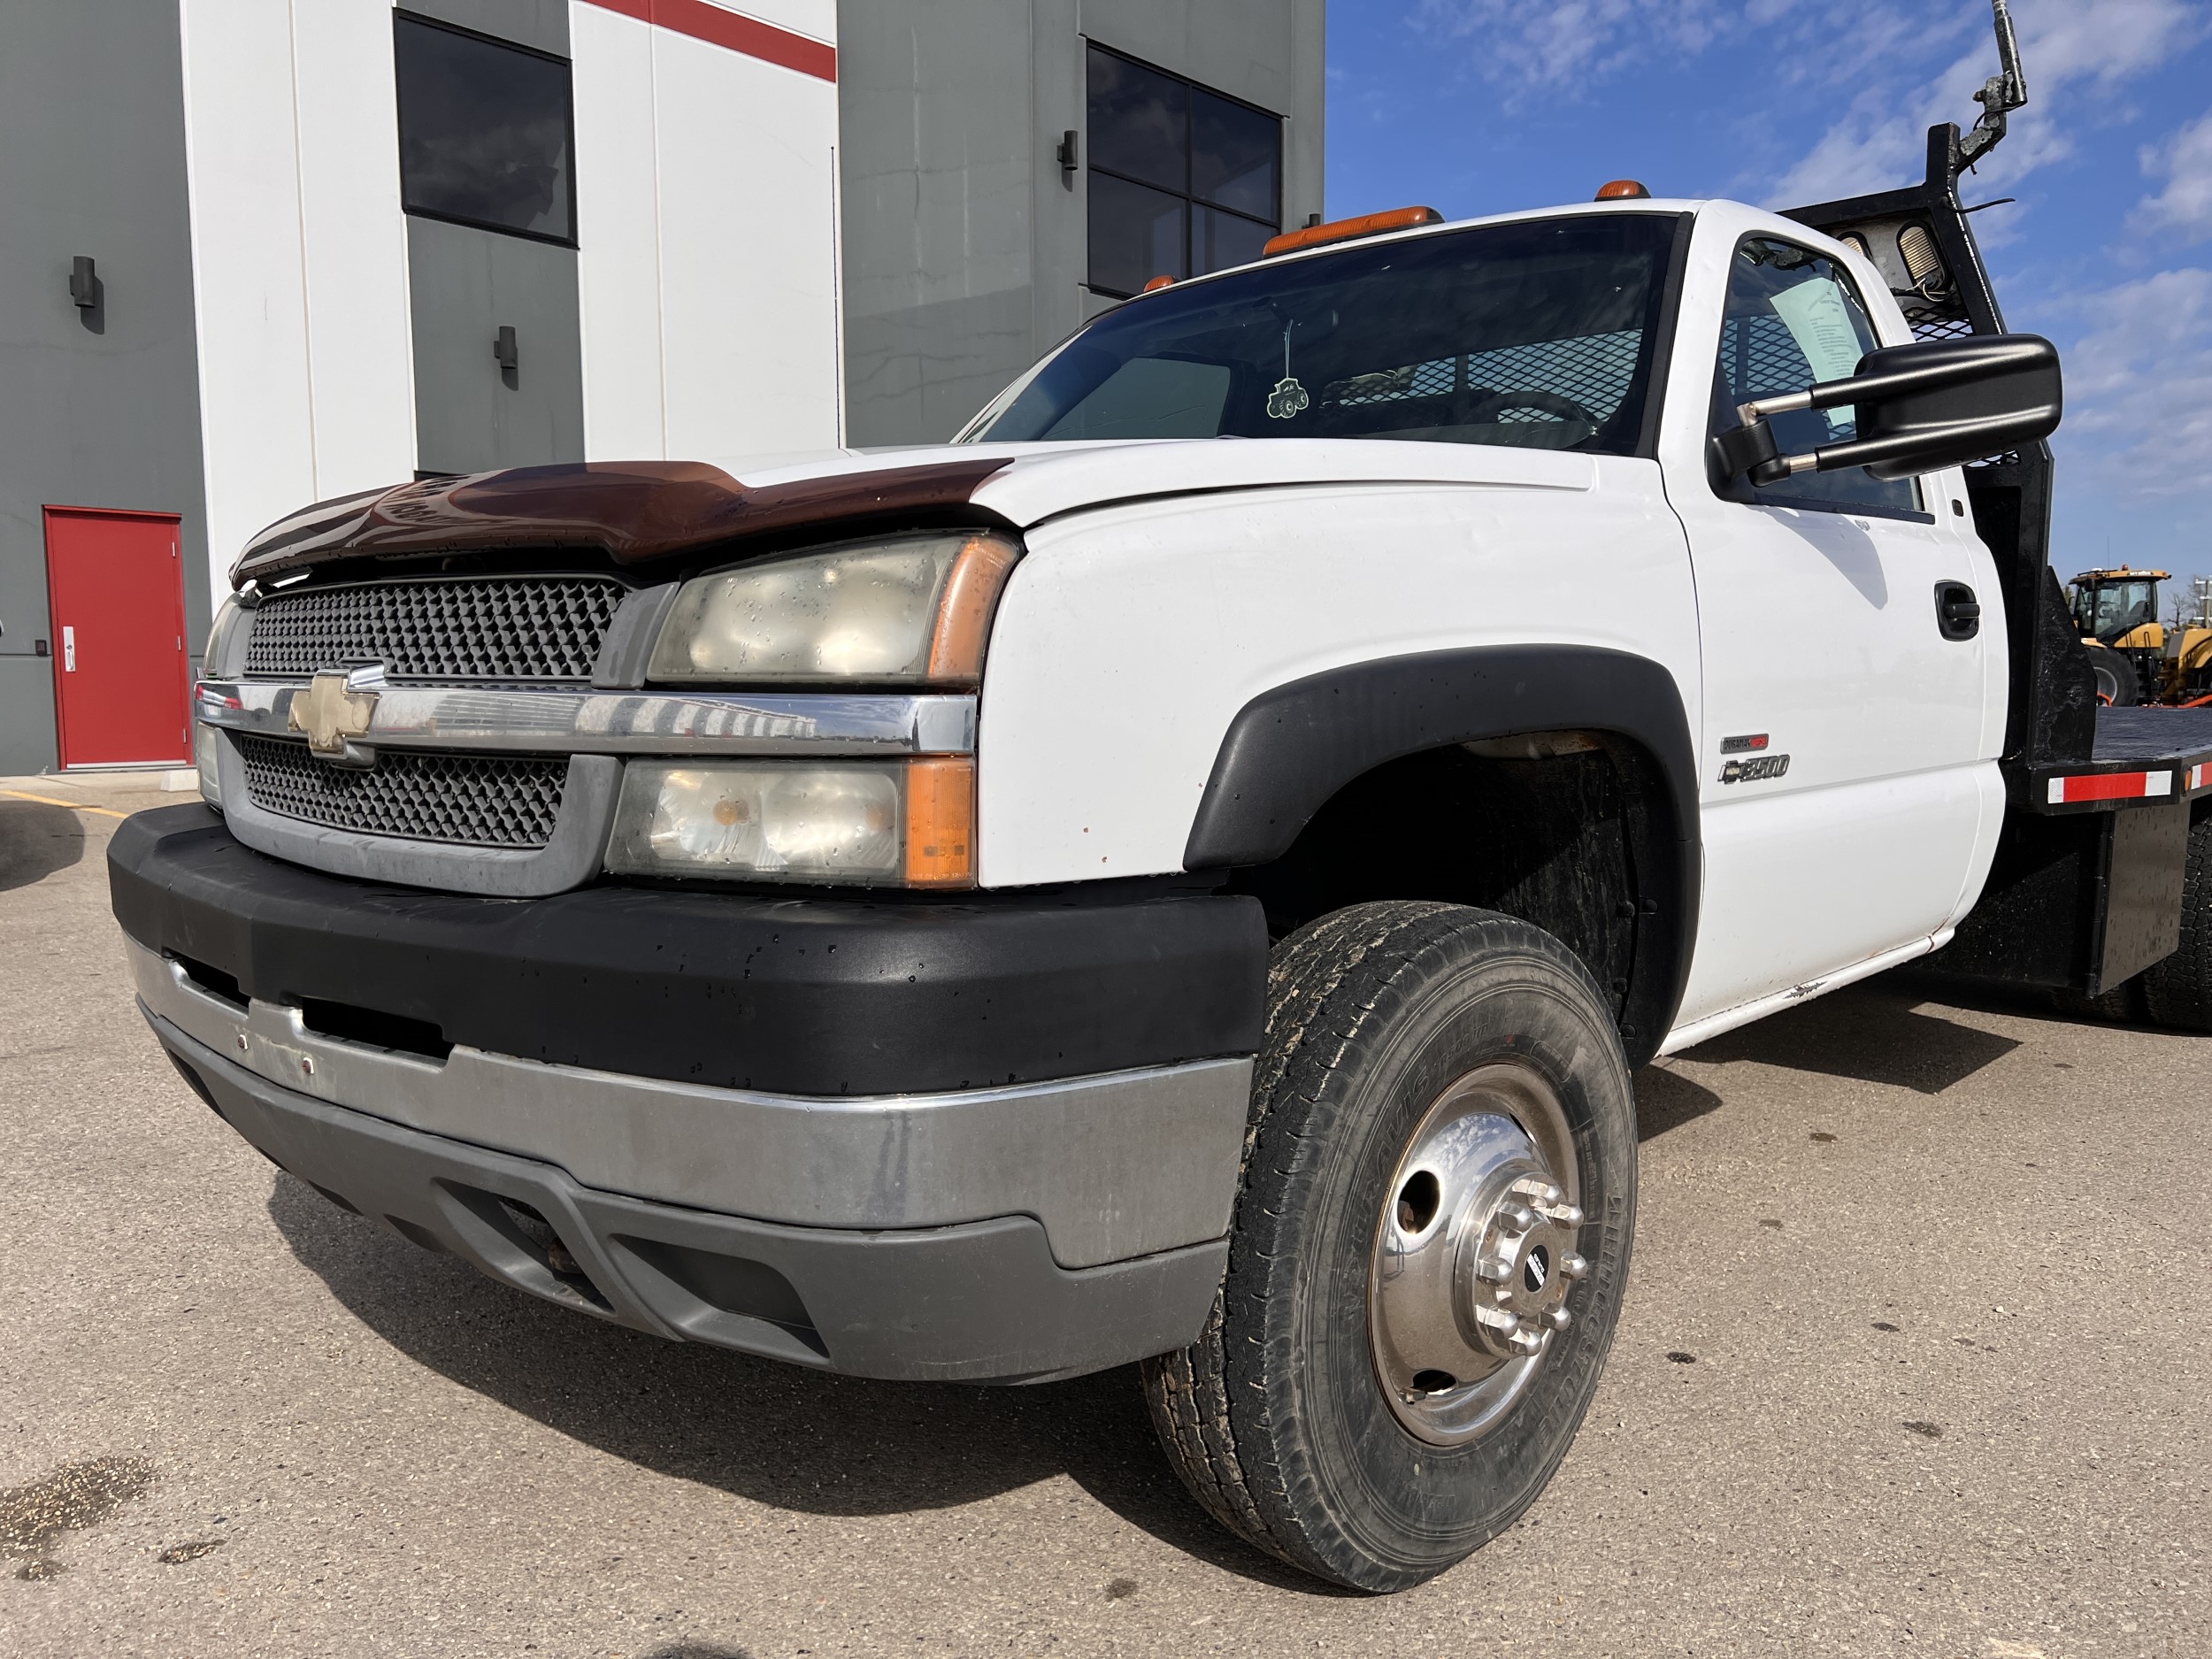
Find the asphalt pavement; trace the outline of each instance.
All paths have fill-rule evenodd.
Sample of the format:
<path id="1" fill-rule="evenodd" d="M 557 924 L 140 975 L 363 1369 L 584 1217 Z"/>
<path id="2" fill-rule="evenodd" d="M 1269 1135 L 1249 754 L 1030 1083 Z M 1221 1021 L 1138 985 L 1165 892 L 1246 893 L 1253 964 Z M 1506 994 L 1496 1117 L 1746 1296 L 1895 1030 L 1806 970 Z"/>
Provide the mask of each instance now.
<path id="1" fill-rule="evenodd" d="M 1131 1370 L 1019 1391 L 859 1383 L 633 1333 L 521 1295 L 336 1209 L 247 1148 L 175 1078 L 134 1010 L 107 903 L 103 851 L 119 810 L 189 798 L 70 781 L 0 787 L 0 1653 L 14 1655 L 620 1655 L 727 1659 L 807 1655 L 1917 1655 L 1993 1659 L 2212 1653 L 2211 1179 L 2206 1039 L 2062 1019 L 2016 1005 L 1962 1006 L 1893 979 L 1839 993 L 1641 1072 L 1641 1225 L 1624 1318 L 1598 1401 L 1559 1477 L 1520 1525 L 1439 1581 L 1388 1600 L 1325 1592 L 1218 1533 L 1178 1486 L 1154 1443 Z"/>

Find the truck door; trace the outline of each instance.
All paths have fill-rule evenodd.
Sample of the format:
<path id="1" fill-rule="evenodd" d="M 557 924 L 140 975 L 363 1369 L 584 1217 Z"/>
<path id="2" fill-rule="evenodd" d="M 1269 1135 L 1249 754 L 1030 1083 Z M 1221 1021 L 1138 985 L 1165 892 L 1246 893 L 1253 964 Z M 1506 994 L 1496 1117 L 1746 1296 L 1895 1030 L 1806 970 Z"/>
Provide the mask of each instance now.
<path id="1" fill-rule="evenodd" d="M 1706 464 L 1707 442 L 1744 401 L 1849 375 L 1878 339 L 1854 275 L 1841 262 L 1771 234 L 1746 234 L 1723 219 L 1699 232 L 1722 234 L 1724 257 L 1692 260 L 1704 278 L 1687 286 L 1664 452 L 1669 494 L 1689 534 L 1703 656 L 1701 799 L 1706 875 L 1699 940 L 1681 1025 L 1890 956 L 1906 955 L 1956 919 L 1985 872 L 2001 810 L 2002 687 L 1989 669 L 2004 662 L 2003 626 L 1990 557 L 1968 530 L 1958 473 L 1885 483 L 1863 471 L 1802 474 L 1766 488 L 1717 480 Z M 1854 435 L 1848 409 L 1786 415 L 1774 423 L 1786 452 L 1801 452 Z M 1953 583 L 1969 589 L 1985 610 L 1968 634 Z"/>

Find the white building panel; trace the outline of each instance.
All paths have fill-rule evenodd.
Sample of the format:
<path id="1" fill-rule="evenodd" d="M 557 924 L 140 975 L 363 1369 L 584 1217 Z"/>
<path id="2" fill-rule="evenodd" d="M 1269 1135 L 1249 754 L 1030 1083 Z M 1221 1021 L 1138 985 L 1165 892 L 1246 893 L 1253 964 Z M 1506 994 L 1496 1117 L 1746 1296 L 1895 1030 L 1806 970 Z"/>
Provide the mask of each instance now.
<path id="1" fill-rule="evenodd" d="M 725 4 L 722 0 L 708 0 L 720 9 L 833 44 L 837 37 L 835 0 L 750 0 L 744 5 Z"/>
<path id="2" fill-rule="evenodd" d="M 307 307 L 302 247 L 289 5 L 286 0 L 185 0 L 182 16 L 187 154 L 192 196 L 192 228 L 211 582 L 218 597 L 229 590 L 224 572 L 251 533 L 314 497 L 313 420 L 309 390 Z"/>
<path id="3" fill-rule="evenodd" d="M 406 232 L 401 208 L 391 11 L 375 0 L 293 0 L 293 27 L 311 394 L 313 410 L 314 496 L 326 498 L 408 479 L 416 463 Z"/>
<path id="4" fill-rule="evenodd" d="M 408 478 L 415 462 L 403 218 L 400 215 L 389 8 L 365 0 L 185 0 L 182 14 L 186 109 L 212 591 L 227 592 L 227 568 L 250 534 L 310 501 Z"/>
<path id="5" fill-rule="evenodd" d="M 655 35 L 667 454 L 675 457 L 719 459 L 796 454 L 834 446 L 840 440 L 839 295 L 834 178 L 838 110 L 834 84 L 662 28 Z"/>
<path id="6" fill-rule="evenodd" d="M 664 458 L 668 454 L 664 423 L 653 27 L 585 0 L 572 0 L 570 15 L 576 137 L 576 176 L 586 453 L 597 459 Z"/>

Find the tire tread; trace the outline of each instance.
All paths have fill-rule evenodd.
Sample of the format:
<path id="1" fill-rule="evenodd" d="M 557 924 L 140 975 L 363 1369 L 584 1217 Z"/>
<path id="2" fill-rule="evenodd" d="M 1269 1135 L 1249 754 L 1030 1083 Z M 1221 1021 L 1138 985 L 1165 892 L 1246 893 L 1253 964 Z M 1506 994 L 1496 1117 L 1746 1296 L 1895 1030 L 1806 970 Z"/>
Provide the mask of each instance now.
<path id="1" fill-rule="evenodd" d="M 1253 1360 L 1228 1349 L 1232 1310 L 1240 1331 L 1262 1330 L 1263 1264 L 1286 1224 L 1283 1197 L 1302 1165 L 1325 1149 L 1339 1111 L 1327 1085 L 1382 1010 L 1392 1005 L 1394 983 L 1433 947 L 1479 932 L 1492 946 L 1538 951 L 1588 985 L 1584 964 L 1549 934 L 1502 914 L 1436 902 L 1394 901 L 1356 905 L 1318 918 L 1279 942 L 1271 961 L 1264 1043 L 1255 1076 L 1227 1273 L 1207 1323 L 1193 1347 L 1143 1363 L 1143 1385 L 1156 1430 L 1172 1466 L 1195 1499 L 1217 1522 L 1250 1544 L 1294 1567 L 1340 1584 L 1356 1584 L 1353 1564 L 1299 1524 L 1312 1473 L 1289 1465 L 1278 1451 L 1301 1443 L 1298 1425 L 1266 1415 L 1278 1408 L 1267 1392 L 1248 1383 L 1251 1419 L 1240 1435 L 1232 1408 L 1241 1360 L 1271 1369 L 1288 1365 L 1288 1353 Z"/>

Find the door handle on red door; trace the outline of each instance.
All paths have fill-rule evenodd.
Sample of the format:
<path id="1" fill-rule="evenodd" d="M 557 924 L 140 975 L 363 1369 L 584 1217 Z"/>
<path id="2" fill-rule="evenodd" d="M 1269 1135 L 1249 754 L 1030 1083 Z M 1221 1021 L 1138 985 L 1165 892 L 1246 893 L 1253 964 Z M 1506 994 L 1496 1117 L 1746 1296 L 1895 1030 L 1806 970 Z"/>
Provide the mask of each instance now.
<path id="1" fill-rule="evenodd" d="M 76 668 L 76 646 L 73 626 L 65 626 L 62 630 L 64 668 L 65 672 L 74 672 Z"/>
<path id="2" fill-rule="evenodd" d="M 1939 631 L 1947 641 L 1962 641 L 1972 639 L 1978 633 L 1980 608 L 1973 589 L 1965 584 L 1955 581 L 1940 581 L 1935 585 L 1935 600 Z"/>

